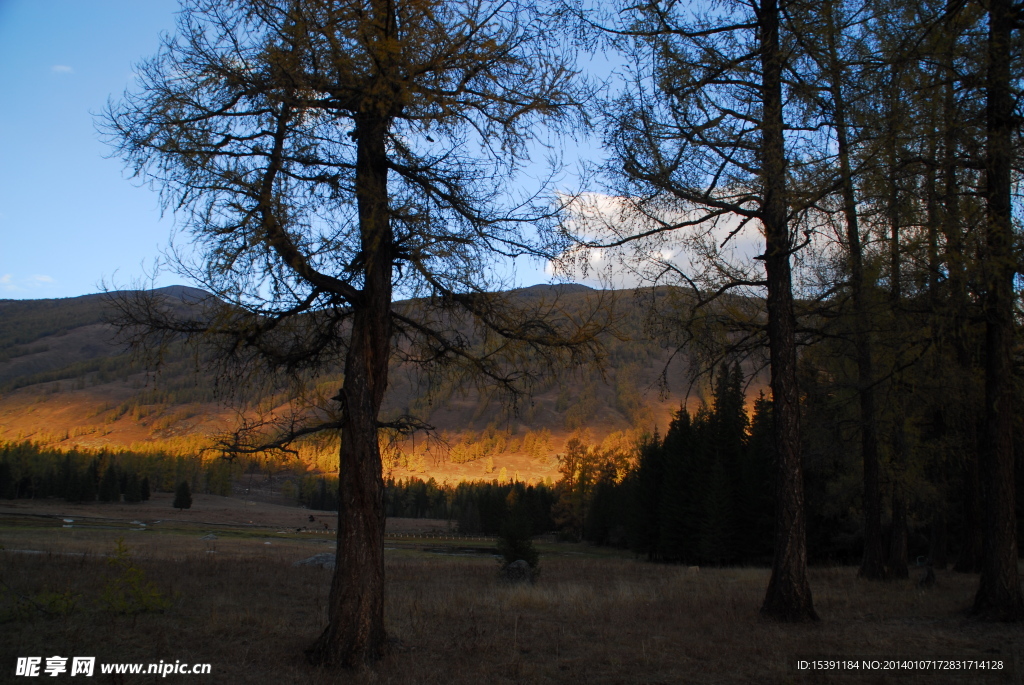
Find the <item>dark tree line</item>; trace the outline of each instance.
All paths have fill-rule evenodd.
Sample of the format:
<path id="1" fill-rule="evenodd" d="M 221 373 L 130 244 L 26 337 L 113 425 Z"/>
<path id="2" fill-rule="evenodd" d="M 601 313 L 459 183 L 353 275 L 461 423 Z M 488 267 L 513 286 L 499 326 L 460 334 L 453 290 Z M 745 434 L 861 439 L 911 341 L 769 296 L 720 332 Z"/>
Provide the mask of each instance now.
<path id="1" fill-rule="evenodd" d="M 555 530 L 552 511 L 556 498 L 554 490 L 543 484 L 484 482 L 461 482 L 455 485 L 438 483 L 432 478 L 425 481 L 416 477 L 402 480 L 385 480 L 384 506 L 387 517 L 440 519 L 454 522 L 461 534 L 498 535 L 510 520 L 514 519 L 525 528 L 527 537 Z M 338 511 L 336 478 L 307 476 L 299 486 L 298 503 L 311 509 Z"/>
<path id="2" fill-rule="evenodd" d="M 623 545 L 651 560 L 695 564 L 764 564 L 771 563 L 774 495 L 770 482 L 774 463 L 771 404 L 763 395 L 755 401 L 753 415 L 749 419 L 744 407 L 743 377 L 738 365 L 724 365 L 716 380 L 712 405 L 698 408 L 692 416 L 684 406 L 675 414 L 663 439 L 657 434 L 644 440 L 638 447 L 635 465 L 618 480 L 612 470 L 605 468 L 593 487 L 584 528 L 584 538 L 594 543 Z"/>
<path id="3" fill-rule="evenodd" d="M 206 460 L 156 453 L 79 449 L 65 451 L 27 441 L 0 444 L 0 498 L 60 498 L 76 502 L 136 502 L 148 500 L 152 492 L 172 492 L 183 481 L 189 482 L 193 491 L 224 496 L 231 494 L 232 481 L 240 467 L 221 459 Z"/>
<path id="4" fill-rule="evenodd" d="M 743 380 L 738 365 L 724 365 L 715 379 L 711 406 L 700 406 L 692 415 L 683 407 L 675 414 L 665 435 L 650 435 L 638 445 L 633 463 L 618 472 L 600 453 L 580 444 L 576 452 L 591 455 L 590 469 L 597 475 L 584 492 L 586 516 L 581 538 L 595 544 L 625 547 L 653 561 L 705 565 L 770 565 L 773 553 L 774 494 L 771 475 L 775 466 L 772 433 L 772 404 L 762 395 L 753 401 L 749 415 L 744 409 Z M 843 389 L 823 375 L 822 358 L 808 355 L 801 368 L 803 439 L 805 468 L 808 557 L 811 562 L 852 564 L 861 561 L 868 538 L 863 521 L 864 497 L 860 486 L 858 453 L 855 386 Z M 911 439 L 915 447 L 911 474 L 904 474 L 906 501 L 903 517 L 886 501 L 879 518 L 880 541 L 885 551 L 901 544 L 904 564 L 921 562 L 943 569 L 978 549 L 968 534 L 975 521 L 963 488 L 963 474 L 957 462 L 948 460 L 950 448 L 961 449 L 961 442 L 940 426 L 927 423 Z M 572 498 L 565 478 L 555 485 L 561 498 L 553 510 L 557 515 Z M 573 540 L 577 532 L 569 520 L 560 519 L 562 533 Z M 1024 470 L 1018 461 L 1014 488 L 1024 490 Z M 1015 428 L 1015 444 L 1024 444 L 1024 422 Z M 1024 522 L 1024 507 L 1016 510 L 1018 536 Z M 883 490 L 891 493 L 892 482 L 883 482 Z M 942 415 L 931 418 L 941 424 Z"/>
<path id="5" fill-rule="evenodd" d="M 133 503 L 149 500 L 151 493 L 149 477 L 131 468 L 117 464 L 110 455 L 103 453 L 97 455 L 75 451 L 61 452 L 46 449 L 29 442 L 4 444 L 0 449 L 0 498 L 13 499 L 35 499 L 58 498 L 71 502 L 121 502 Z"/>

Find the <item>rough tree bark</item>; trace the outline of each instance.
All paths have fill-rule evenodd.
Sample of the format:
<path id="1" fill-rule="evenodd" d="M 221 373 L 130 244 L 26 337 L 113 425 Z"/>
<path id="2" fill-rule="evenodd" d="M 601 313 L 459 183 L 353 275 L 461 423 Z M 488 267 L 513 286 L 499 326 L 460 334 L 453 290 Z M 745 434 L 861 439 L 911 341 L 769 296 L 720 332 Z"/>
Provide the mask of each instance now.
<path id="1" fill-rule="evenodd" d="M 307 654 L 315 663 L 351 666 L 380 659 L 386 651 L 387 639 L 384 623 L 384 573 L 383 540 L 385 522 L 383 473 L 378 434 L 379 412 L 387 386 L 391 344 L 391 322 L 393 243 L 387 182 L 388 171 L 386 145 L 388 118 L 371 111 L 356 118 L 357 157 L 356 164 L 356 183 L 361 249 L 366 264 L 362 296 L 355 307 L 343 386 L 338 396 L 343 412 L 339 474 L 339 509 L 336 571 L 332 580 L 328 606 L 328 626 Z"/>
<path id="2" fill-rule="evenodd" d="M 981 461 L 983 500 L 983 549 L 981 575 L 973 609 L 975 615 L 1000 620 L 1024 620 L 1024 603 L 1018 570 L 1013 437 L 1014 418 L 1012 349 L 1014 338 L 1014 281 L 1016 270 L 1013 242 L 1011 189 L 1014 121 L 1014 101 L 1011 86 L 1011 28 L 1015 9 L 1009 0 L 991 0 L 989 8 L 988 59 L 986 81 L 986 119 L 987 139 L 985 157 L 987 215 L 984 310 L 986 327 L 985 346 L 985 414 Z"/>
<path id="3" fill-rule="evenodd" d="M 796 326 L 792 291 L 791 254 L 794 246 L 788 220 L 782 86 L 783 57 L 779 42 L 779 8 L 776 0 L 768 0 L 761 5 L 759 21 L 762 79 L 763 117 L 761 142 L 763 197 L 762 221 L 766 240 L 764 259 L 767 278 L 768 331 L 777 462 L 775 543 L 772 573 L 761 612 L 764 616 L 785 621 L 817 620 L 806 574 L 806 537 L 804 509 L 799 397 L 796 379 Z"/>
<path id="4" fill-rule="evenodd" d="M 894 482 L 892 498 L 892 516 L 890 545 L 887 569 L 887 577 L 891 579 L 905 579 L 909 577 L 908 558 L 908 542 L 907 507 L 902 485 Z"/>

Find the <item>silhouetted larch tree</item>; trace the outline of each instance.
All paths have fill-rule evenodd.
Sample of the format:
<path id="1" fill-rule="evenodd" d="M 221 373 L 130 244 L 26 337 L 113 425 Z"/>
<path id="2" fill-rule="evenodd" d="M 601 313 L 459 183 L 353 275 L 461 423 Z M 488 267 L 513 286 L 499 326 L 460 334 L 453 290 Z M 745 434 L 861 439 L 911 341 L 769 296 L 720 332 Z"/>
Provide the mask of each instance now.
<path id="1" fill-rule="evenodd" d="M 985 77 L 986 106 L 985 191 L 987 214 L 984 255 L 985 380 L 985 415 L 981 449 L 981 471 L 984 496 L 983 513 L 983 549 L 980 582 L 973 609 L 977 615 L 1014 620 L 1024 620 L 1024 598 L 1019 577 L 1015 502 L 1013 362 L 1015 301 L 1014 282 L 1018 268 L 1014 250 L 1012 198 L 1014 139 L 1020 120 L 1015 108 L 1014 79 L 1012 73 L 1012 30 L 1022 25 L 1022 9 L 1008 0 L 991 0 L 988 5 L 988 54 Z"/>
<path id="2" fill-rule="evenodd" d="M 510 191 L 508 184 L 523 164 L 541 121 L 557 130 L 579 122 L 583 97 L 567 54 L 535 5 L 485 0 L 189 0 L 180 14 L 178 35 L 167 39 L 160 53 L 140 67 L 138 88 L 108 109 L 105 130 L 136 176 L 159 186 L 166 206 L 179 213 L 196 257 L 176 261 L 180 269 L 227 304 L 209 298 L 188 309 L 150 298 L 122 302 L 122 330 L 138 344 L 157 345 L 184 335 L 210 344 L 212 357 L 237 373 L 267 368 L 304 382 L 308 392 L 291 405 L 303 409 L 277 423 L 251 423 L 223 445 L 227 452 L 255 452 L 324 430 L 340 431 L 338 559 L 329 597 L 328 626 L 307 654 L 314 663 L 353 666 L 377 660 L 386 652 L 383 549 L 384 509 L 379 430 L 423 427 L 412 416 L 383 420 L 380 413 L 392 364 L 429 365 L 453 373 L 472 372 L 513 394 L 529 387 L 542 364 L 575 364 L 595 353 L 596 319 L 563 311 L 551 297 L 534 297 L 518 308 L 502 293 L 496 254 L 509 258 L 534 253 L 531 231 L 550 220 L 554 205 L 547 196 Z M 317 373 L 341 367 L 345 378 L 336 394 L 316 388 Z"/>
<path id="3" fill-rule="evenodd" d="M 811 241 L 807 234 L 801 239 L 799 227 L 805 201 L 796 190 L 795 169 L 819 154 L 808 139 L 797 132 L 802 122 L 787 118 L 787 74 L 795 48 L 792 35 L 782 29 L 788 0 L 731 0 L 720 3 L 687 5 L 675 2 L 654 2 L 626 6 L 623 20 L 614 15 L 605 31 L 634 58 L 633 80 L 609 109 L 608 134 L 613 160 L 606 168 L 617 181 L 614 191 L 622 199 L 622 219 L 578 237 L 580 251 L 634 245 L 653 265 L 648 272 L 660 283 L 670 279 L 691 288 L 694 303 L 704 307 L 735 288 L 766 289 L 764 329 L 770 362 L 776 466 L 776 519 L 773 569 L 761 611 L 767 617 L 789 621 L 816 620 L 808 578 L 797 363 L 797 336 L 791 259 Z M 748 226 L 757 226 L 764 236 L 764 251 L 749 265 L 727 267 L 709 277 L 664 258 L 664 245 L 673 236 L 689 236 L 707 247 L 701 258 L 720 265 L 720 249 Z M 602 20 L 596 16 L 585 18 L 590 26 Z"/>

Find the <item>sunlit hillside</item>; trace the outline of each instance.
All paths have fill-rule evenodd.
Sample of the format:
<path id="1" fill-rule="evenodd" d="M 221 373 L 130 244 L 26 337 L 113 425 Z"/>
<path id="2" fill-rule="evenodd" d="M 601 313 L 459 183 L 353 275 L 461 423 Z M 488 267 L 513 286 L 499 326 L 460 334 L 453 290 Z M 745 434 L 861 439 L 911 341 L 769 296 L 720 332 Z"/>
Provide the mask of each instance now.
<path id="1" fill-rule="evenodd" d="M 216 381 L 187 349 L 167 352 L 155 373 L 116 340 L 104 294 L 57 300 L 0 300 L 0 441 L 28 440 L 59 448 L 124 448 L 194 454 L 210 443 L 211 436 L 231 429 L 240 409 L 226 402 Z M 569 435 L 578 434 L 595 444 L 628 446 L 642 433 L 665 428 L 671 413 L 683 401 L 700 402 L 702 387 L 688 382 L 688 361 L 680 354 L 669 364 L 673 346 L 647 340 L 645 303 L 633 291 L 619 291 L 613 304 L 621 312 L 616 335 L 604 335 L 605 358 L 599 366 L 585 367 L 547 378 L 533 393 L 511 408 L 488 390 L 466 389 L 453 382 L 439 382 L 427 393 L 416 388 L 400 370 L 394 373 L 384 413 L 412 413 L 438 428 L 434 435 L 419 434 L 388 451 L 388 466 L 394 478 L 414 475 L 442 480 L 497 479 L 539 480 L 557 475 L 557 455 Z M 322 472 L 336 469 L 334 445 L 330 440 L 303 445 L 299 456 Z M 169 297 L 193 303 L 207 294 L 195 289 L 176 287 L 159 291 Z M 581 307 L 597 292 L 581 286 L 566 286 L 565 297 L 576 299 Z M 519 291 L 522 297 L 537 297 L 548 285 Z M 322 379 L 341 383 L 338 372 L 326 371 Z"/>

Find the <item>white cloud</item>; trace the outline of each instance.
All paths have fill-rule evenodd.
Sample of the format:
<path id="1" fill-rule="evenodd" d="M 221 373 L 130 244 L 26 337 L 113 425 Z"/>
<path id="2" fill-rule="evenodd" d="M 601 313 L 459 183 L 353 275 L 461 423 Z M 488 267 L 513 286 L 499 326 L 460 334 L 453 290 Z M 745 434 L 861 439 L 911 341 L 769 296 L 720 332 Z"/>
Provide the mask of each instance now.
<path id="1" fill-rule="evenodd" d="M 52 285 L 56 284 L 56 279 L 47 275 L 41 274 L 37 274 L 27 277 L 18 277 L 10 273 L 6 273 L 0 276 L 0 291 L 7 293 L 29 293 L 35 291 L 44 291 L 49 290 Z"/>
<path id="2" fill-rule="evenodd" d="M 760 278 L 761 263 L 752 259 L 763 251 L 763 239 L 758 221 L 743 222 L 736 214 L 709 215 L 705 209 L 672 201 L 639 203 L 632 198 L 587 193 L 573 199 L 568 206 L 570 215 L 565 227 L 583 241 L 611 247 L 577 247 L 564 255 L 567 261 L 557 266 L 548 264 L 548 272 L 590 284 L 620 287 L 632 287 L 654 283 L 688 283 L 687 278 L 707 286 L 727 280 L 747 280 Z M 625 241 L 621 239 L 646 233 L 647 238 Z"/>
<path id="3" fill-rule="evenodd" d="M 65 65 L 53 65 L 50 70 L 55 73 L 64 74 L 69 74 L 74 73 L 74 69 L 72 67 Z"/>

